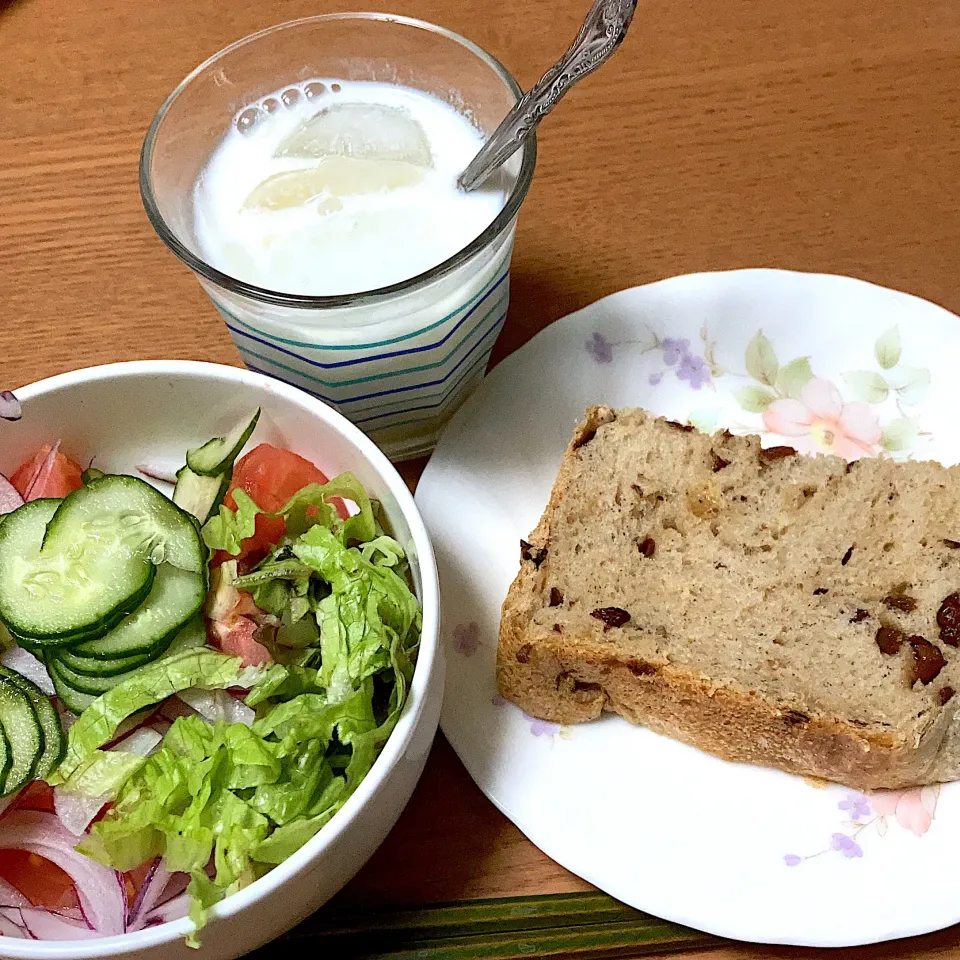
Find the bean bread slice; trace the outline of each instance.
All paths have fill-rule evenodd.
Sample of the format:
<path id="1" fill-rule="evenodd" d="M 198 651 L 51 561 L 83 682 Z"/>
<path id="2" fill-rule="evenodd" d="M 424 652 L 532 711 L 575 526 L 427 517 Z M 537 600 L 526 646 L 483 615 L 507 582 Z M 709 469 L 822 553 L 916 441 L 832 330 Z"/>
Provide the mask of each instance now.
<path id="1" fill-rule="evenodd" d="M 590 408 L 574 432 L 541 522 L 521 546 L 521 568 L 503 604 L 497 663 L 499 692 L 533 716 L 565 725 L 592 720 L 606 710 L 724 758 L 836 781 L 857 789 L 895 788 L 960 779 L 960 738 L 956 713 L 960 683 L 960 467 L 872 458 L 849 463 L 833 456 L 806 457 L 787 447 L 761 448 L 760 438 L 719 433 L 709 436 L 637 409 Z"/>

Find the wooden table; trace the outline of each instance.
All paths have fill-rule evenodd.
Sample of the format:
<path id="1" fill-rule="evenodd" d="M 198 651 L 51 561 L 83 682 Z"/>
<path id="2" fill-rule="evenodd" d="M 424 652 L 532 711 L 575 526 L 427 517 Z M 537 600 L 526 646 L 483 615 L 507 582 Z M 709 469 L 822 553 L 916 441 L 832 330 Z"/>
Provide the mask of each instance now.
<path id="1" fill-rule="evenodd" d="M 575 89 L 541 131 L 539 171 L 519 222 L 511 313 L 494 358 L 506 355 L 556 318 L 620 288 L 680 273 L 760 265 L 849 274 L 918 294 L 960 313 L 960 2 L 950 0 L 642 0 L 631 35 L 612 63 Z M 82 365 L 138 358 L 189 358 L 239 363 L 223 325 L 191 275 L 164 249 L 143 215 L 137 187 L 137 155 L 146 127 L 163 98 L 192 67 L 232 40 L 281 20 L 356 6 L 349 0 L 149 0 L 113 0 L 65 5 L 59 0 L 0 0 L 0 385 L 11 387 Z M 355 904 L 393 904 L 587 889 L 540 853 L 480 795 L 441 736 L 419 790 L 396 831 L 340 900 Z M 432 20 L 465 34 L 495 54 L 527 88 L 574 36 L 587 0 L 395 0 L 393 11 Z M 905 944 L 847 952 L 843 956 L 960 956 L 960 932 L 949 931 Z M 805 952 L 731 947 L 712 951 L 715 958 L 800 955 Z M 412 485 L 423 465 L 417 461 L 403 467 Z"/>

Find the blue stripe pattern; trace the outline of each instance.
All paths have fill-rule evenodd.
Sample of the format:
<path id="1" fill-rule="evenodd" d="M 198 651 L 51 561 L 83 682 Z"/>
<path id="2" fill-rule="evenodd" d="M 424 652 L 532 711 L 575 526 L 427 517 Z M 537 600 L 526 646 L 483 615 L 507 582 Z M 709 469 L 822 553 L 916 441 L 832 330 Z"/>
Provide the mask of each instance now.
<path id="1" fill-rule="evenodd" d="M 403 335 L 365 344 L 338 344 L 306 343 L 276 335 L 253 323 L 251 317 L 242 318 L 218 298 L 214 300 L 247 367 L 295 386 L 341 411 L 376 440 L 379 434 L 391 431 L 381 444 L 389 456 L 393 445 L 398 453 L 409 453 L 396 438 L 398 428 L 409 427 L 408 433 L 427 436 L 437 431 L 484 374 L 492 347 L 505 322 L 509 297 L 509 252 L 488 283 L 463 305 L 432 324 Z M 334 361 L 328 351 L 354 351 L 358 354 Z M 427 343 L 424 334 L 434 335 Z"/>
<path id="2" fill-rule="evenodd" d="M 508 273 L 505 271 L 482 291 L 481 295 L 437 323 L 415 333 L 368 345 L 340 345 L 312 346 L 270 335 L 255 329 L 217 304 L 233 336 L 250 339 L 310 365 L 325 369 L 333 369 L 361 364 L 370 363 L 401 356 L 431 351 L 445 343 L 501 286 L 507 284 Z M 366 353 L 362 356 L 339 362 L 326 363 L 303 356 L 302 349 L 323 350 L 349 350 L 366 351 L 421 335 L 426 331 L 433 330 L 441 323 L 449 322 L 458 316 L 455 325 L 438 341 L 401 350 L 377 354 Z M 279 344 L 293 344 L 301 347 L 301 352 L 290 351 Z"/>

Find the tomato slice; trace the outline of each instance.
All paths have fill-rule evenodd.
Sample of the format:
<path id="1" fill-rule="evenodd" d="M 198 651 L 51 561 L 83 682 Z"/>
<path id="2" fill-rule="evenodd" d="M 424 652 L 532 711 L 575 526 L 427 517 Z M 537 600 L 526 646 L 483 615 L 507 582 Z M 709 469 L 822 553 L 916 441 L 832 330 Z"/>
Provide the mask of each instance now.
<path id="1" fill-rule="evenodd" d="M 82 486 L 82 468 L 59 451 L 50 459 L 52 445 L 44 444 L 34 456 L 19 467 L 10 478 L 11 483 L 25 500 L 33 500 L 43 498 L 62 498 Z"/>
<path id="2" fill-rule="evenodd" d="M 232 615 L 223 621 L 212 624 L 212 628 L 221 649 L 225 654 L 241 657 L 244 666 L 260 665 L 273 661 L 268 649 L 253 638 L 258 626 L 254 622 L 246 617 Z"/>
<path id="3" fill-rule="evenodd" d="M 56 910 L 77 906 L 78 902 L 73 880 L 64 871 L 46 858 L 22 850 L 8 849 L 0 853 L 0 877 L 20 891 L 34 905 Z M 53 789 L 43 781 L 34 781 L 24 788 L 4 813 L 11 813 L 16 810 L 34 810 L 54 812 Z M 0 831 L 3 831 L 3 819 L 0 815 Z"/>
<path id="4" fill-rule="evenodd" d="M 50 861 L 33 853 L 15 849 L 3 851 L 3 855 L 0 859 L 0 877 L 18 890 L 34 905 L 54 910 L 77 906 L 76 889 L 69 875 Z"/>
<path id="5" fill-rule="evenodd" d="M 10 812 L 14 810 L 33 810 L 49 812 L 55 812 L 53 788 L 43 781 L 35 780 L 28 784 L 17 797 L 13 804 L 8 808 Z"/>
<path id="6" fill-rule="evenodd" d="M 231 509 L 237 508 L 232 494 L 235 489 L 241 489 L 265 512 L 275 512 L 283 507 L 299 490 L 313 483 L 327 483 L 327 476 L 310 461 L 290 451 L 263 442 L 236 463 L 225 503 Z M 257 515 L 254 535 L 242 542 L 239 559 L 243 560 L 251 555 L 265 553 L 284 535 L 285 525 L 282 519 Z M 348 513 L 342 501 L 337 501 L 336 506 L 341 516 L 346 518 Z"/>

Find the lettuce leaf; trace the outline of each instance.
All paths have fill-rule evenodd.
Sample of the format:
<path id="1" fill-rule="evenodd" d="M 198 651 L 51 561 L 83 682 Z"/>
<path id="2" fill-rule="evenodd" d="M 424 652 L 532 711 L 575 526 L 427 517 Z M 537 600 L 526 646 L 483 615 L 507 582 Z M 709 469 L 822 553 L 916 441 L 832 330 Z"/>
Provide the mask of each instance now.
<path id="1" fill-rule="evenodd" d="M 304 693 L 322 694 L 325 690 L 319 681 L 319 670 L 294 666 L 286 666 L 274 663 L 268 668 L 265 674 L 250 691 L 245 701 L 248 706 L 255 707 L 273 698 L 285 701 Z"/>
<path id="2" fill-rule="evenodd" d="M 62 783 L 72 776 L 94 751 L 112 739 L 123 721 L 146 707 L 159 703 L 182 690 L 194 687 L 208 690 L 235 687 L 250 688 L 263 675 L 263 669 L 255 667 L 243 668 L 241 660 L 207 648 L 196 648 L 162 659 L 137 670 L 125 680 L 93 702 L 69 729 L 64 759 L 48 782 L 54 785 Z"/>
<path id="3" fill-rule="evenodd" d="M 311 611 L 312 569 L 294 557 L 288 546 L 261 562 L 255 570 L 236 579 L 235 587 L 251 592 L 254 601 L 260 609 L 279 618 L 285 618 L 288 623 L 296 623 Z"/>
<path id="4" fill-rule="evenodd" d="M 129 778 L 147 762 L 147 758 L 139 754 L 122 750 L 94 750 L 86 757 L 66 780 L 57 788 L 60 792 L 86 798 L 101 798 L 105 802 L 113 798 Z"/>
<path id="5" fill-rule="evenodd" d="M 418 641 L 421 624 L 420 605 L 404 580 L 389 566 L 374 564 L 354 548 L 346 548 L 329 530 L 314 526 L 292 546 L 294 554 L 313 569 L 330 585 L 331 593 L 318 603 L 317 616 L 320 627 L 320 644 L 322 659 L 320 678 L 330 701 L 336 702 L 350 696 L 363 680 L 393 665 L 395 647 L 409 648 Z"/>
<path id="6" fill-rule="evenodd" d="M 127 715 L 188 687 L 220 688 L 243 686 L 251 688 L 245 701 L 258 712 L 254 725 L 208 723 L 198 716 L 182 717 L 171 726 L 159 750 L 126 776 L 111 808 L 82 841 L 82 850 L 100 862 L 123 871 L 160 855 L 169 870 L 190 873 L 191 916 L 199 930 L 214 904 L 294 853 L 330 821 L 367 774 L 405 705 L 421 628 L 420 605 L 405 580 L 406 560 L 402 547 L 381 530 L 371 501 L 351 473 L 302 489 L 275 516 L 285 517 L 287 534 L 266 559 L 229 586 L 252 592 L 257 606 L 280 619 L 273 639 L 264 637 L 277 661 L 265 668 L 240 668 L 240 661 L 209 650 L 193 651 L 139 671 L 85 711 L 72 729 L 62 775 L 68 776 L 90 760 Z M 224 508 L 202 529 L 207 546 L 236 554 L 254 530 L 259 507 L 241 491 L 235 491 L 237 510 Z M 358 512 L 343 521 L 329 502 L 333 497 L 353 501 Z"/>
<path id="7" fill-rule="evenodd" d="M 344 544 L 353 541 L 363 543 L 373 540 L 378 533 L 372 504 L 362 485 L 352 473 L 346 472 L 323 484 L 310 484 L 299 491 L 276 513 L 263 512 L 251 498 L 241 490 L 233 490 L 236 511 L 221 505 L 217 516 L 207 521 L 202 532 L 204 541 L 212 550 L 222 550 L 233 556 L 239 555 L 242 541 L 254 535 L 256 516 L 260 513 L 285 520 L 287 537 L 295 538 L 316 526 L 334 531 Z M 341 520 L 330 500 L 337 498 L 355 503 L 358 512 L 346 520 Z"/>
<path id="8" fill-rule="evenodd" d="M 244 793 L 279 779 L 283 771 L 281 761 L 269 745 L 242 724 L 207 724 L 200 716 L 178 718 L 168 733 L 163 745 L 126 783 L 107 815 L 92 827 L 77 849 L 99 862 L 128 871 L 151 857 L 162 856 L 168 870 L 190 873 L 191 916 L 198 930 L 205 924 L 207 910 L 219 900 L 256 879 L 254 852 L 270 831 L 271 823 L 242 797 Z M 212 877 L 205 872 L 212 865 Z"/>
<path id="9" fill-rule="evenodd" d="M 235 557 L 240 554 L 242 541 L 254 535 L 257 514 L 262 512 L 256 504 L 243 490 L 238 488 L 231 493 L 236 504 L 236 510 L 232 510 L 221 504 L 217 516 L 210 518 L 202 528 L 202 535 L 205 543 L 211 550 L 222 550 Z"/>

